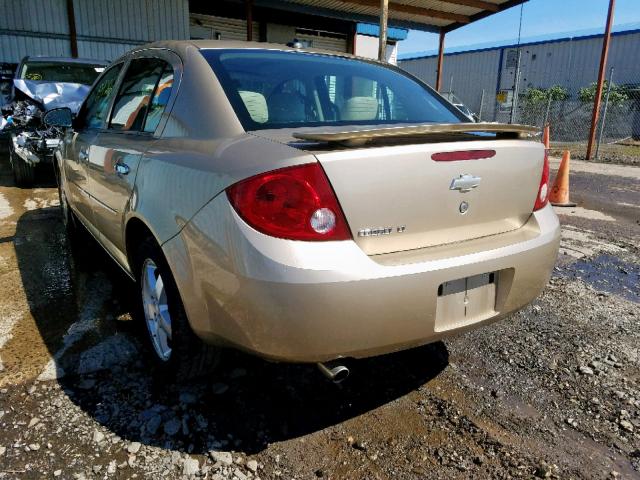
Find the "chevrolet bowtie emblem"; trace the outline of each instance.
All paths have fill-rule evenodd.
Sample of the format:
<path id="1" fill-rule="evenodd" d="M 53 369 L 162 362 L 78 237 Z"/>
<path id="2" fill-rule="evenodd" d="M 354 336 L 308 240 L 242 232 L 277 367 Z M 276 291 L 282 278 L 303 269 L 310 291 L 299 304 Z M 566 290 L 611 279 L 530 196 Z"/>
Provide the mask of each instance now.
<path id="1" fill-rule="evenodd" d="M 450 186 L 450 190 L 457 190 L 463 193 L 468 192 L 480 185 L 481 177 L 474 176 L 469 174 L 463 174 L 458 177 L 453 179 Z"/>

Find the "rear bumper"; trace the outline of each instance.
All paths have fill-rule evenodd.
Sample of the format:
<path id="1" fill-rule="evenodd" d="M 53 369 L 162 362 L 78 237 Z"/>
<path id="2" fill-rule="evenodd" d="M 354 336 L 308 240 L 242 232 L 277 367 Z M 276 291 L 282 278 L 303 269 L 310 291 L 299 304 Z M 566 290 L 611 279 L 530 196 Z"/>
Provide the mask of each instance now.
<path id="1" fill-rule="evenodd" d="M 525 226 L 513 232 L 447 246 L 369 257 L 352 242 L 295 242 L 267 237 L 252 229 L 239 219 L 224 198 L 215 200 L 195 217 L 180 234 L 163 247 L 172 266 L 193 330 L 207 342 L 232 345 L 270 359 L 301 362 L 322 361 L 342 357 L 367 357 L 420 345 L 491 322 L 526 305 L 538 295 L 547 283 L 557 256 L 560 234 L 558 219 L 550 206 L 533 214 Z M 443 327 L 437 320 L 438 287 L 445 282 L 491 272 L 496 272 L 495 307 L 471 322 L 453 322 L 454 327 Z"/>

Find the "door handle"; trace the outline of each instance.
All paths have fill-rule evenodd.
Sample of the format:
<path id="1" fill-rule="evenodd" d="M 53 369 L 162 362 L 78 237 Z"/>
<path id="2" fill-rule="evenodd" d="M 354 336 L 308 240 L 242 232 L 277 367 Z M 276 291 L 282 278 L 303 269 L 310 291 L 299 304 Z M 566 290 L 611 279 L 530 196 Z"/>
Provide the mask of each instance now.
<path id="1" fill-rule="evenodd" d="M 128 174 L 130 170 L 129 166 L 123 163 L 119 162 L 115 164 L 115 172 L 119 175 L 126 175 Z"/>
<path id="2" fill-rule="evenodd" d="M 80 149 L 79 154 L 78 152 L 78 157 L 80 161 L 84 161 L 88 159 L 89 155 L 88 154 L 88 150 L 84 149 Z"/>

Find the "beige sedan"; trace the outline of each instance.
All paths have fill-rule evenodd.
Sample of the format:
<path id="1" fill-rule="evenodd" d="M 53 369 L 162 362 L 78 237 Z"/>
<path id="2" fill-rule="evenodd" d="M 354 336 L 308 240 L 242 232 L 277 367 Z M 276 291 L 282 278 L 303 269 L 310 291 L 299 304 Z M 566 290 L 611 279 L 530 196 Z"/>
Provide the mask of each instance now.
<path id="1" fill-rule="evenodd" d="M 273 360 L 300 362 L 331 362 L 323 370 L 330 376 L 345 375 L 338 359 L 377 355 L 420 345 L 491 322 L 530 303 L 547 283 L 559 248 L 559 222 L 548 202 L 548 161 L 534 127 L 473 123 L 426 85 L 396 67 L 342 55 L 253 43 L 213 41 L 160 42 L 133 50 L 111 64 L 99 78 L 75 119 L 65 110 L 50 110 L 46 122 L 68 127 L 56 159 L 62 210 L 69 232 L 83 225 L 134 280 L 140 292 L 140 316 L 148 327 L 150 358 L 166 376 L 191 377 L 214 364 L 221 346 L 233 346 Z"/>

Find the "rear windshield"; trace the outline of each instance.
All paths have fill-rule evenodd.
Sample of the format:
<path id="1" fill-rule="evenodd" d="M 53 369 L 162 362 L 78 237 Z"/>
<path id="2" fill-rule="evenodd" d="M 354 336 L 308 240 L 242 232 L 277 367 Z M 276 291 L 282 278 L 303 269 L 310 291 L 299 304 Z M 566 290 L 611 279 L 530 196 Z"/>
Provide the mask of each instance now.
<path id="1" fill-rule="evenodd" d="M 318 54 L 264 50 L 229 50 L 211 49 L 201 51 L 217 76 L 245 130 L 321 126 L 435 123 L 459 123 L 467 120 L 452 106 L 446 103 L 427 87 L 417 82 L 397 69 L 363 61 Z"/>
<path id="2" fill-rule="evenodd" d="M 91 85 L 97 77 L 104 69 L 104 65 L 97 65 L 74 63 L 53 62 L 39 61 L 31 61 L 23 64 L 18 78 L 28 80 L 57 82 L 74 83 Z"/>

